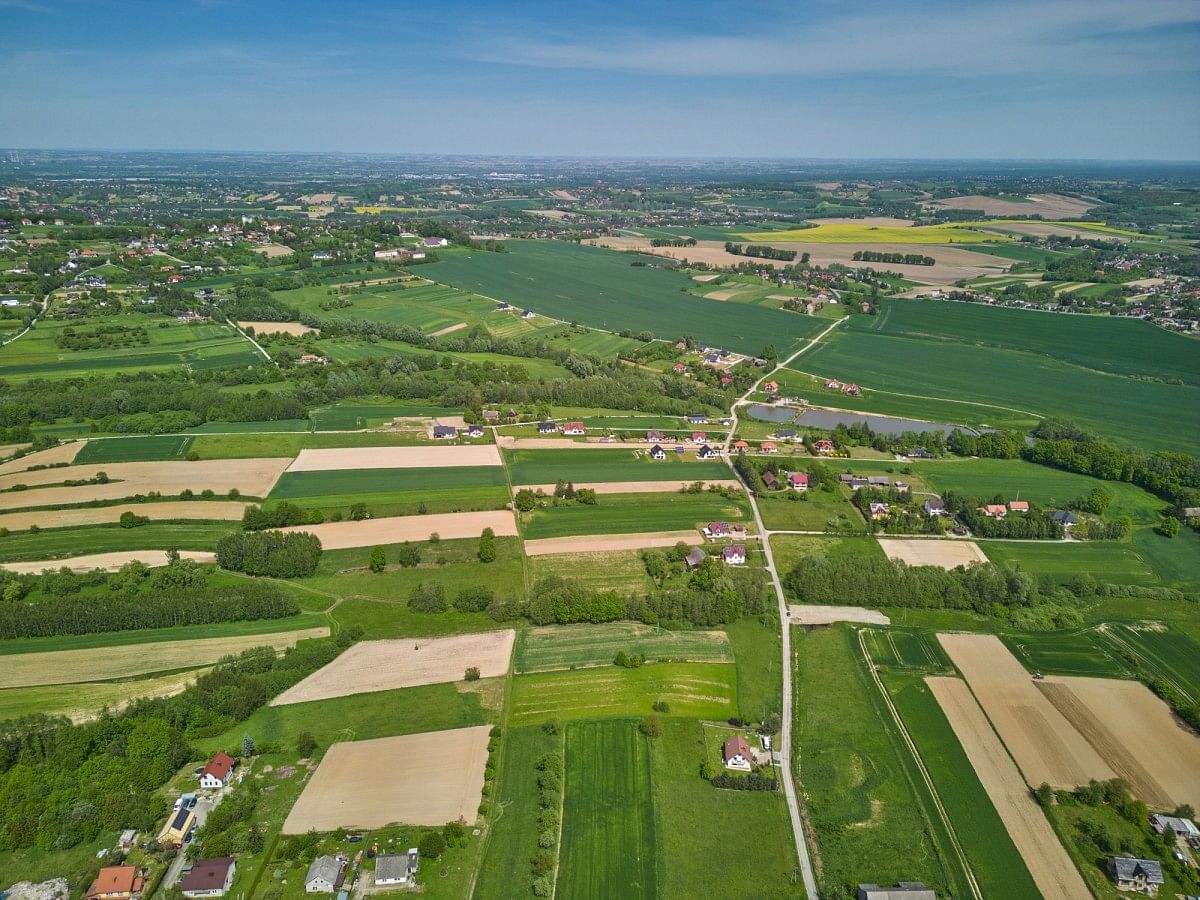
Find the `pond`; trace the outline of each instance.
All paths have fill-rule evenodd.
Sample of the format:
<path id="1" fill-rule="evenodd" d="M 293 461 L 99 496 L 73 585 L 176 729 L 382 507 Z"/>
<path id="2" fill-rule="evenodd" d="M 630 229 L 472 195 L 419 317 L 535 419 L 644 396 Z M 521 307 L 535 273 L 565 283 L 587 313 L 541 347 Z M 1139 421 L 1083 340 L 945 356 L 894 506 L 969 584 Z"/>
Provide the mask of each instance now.
<path id="1" fill-rule="evenodd" d="M 979 433 L 969 427 L 944 424 L 912 419 L 899 418 L 819 409 L 809 409 L 803 413 L 797 421 L 797 425 L 824 430 L 832 430 L 840 424 L 849 427 L 860 424 L 865 424 L 873 431 L 879 434 L 899 434 L 905 432 L 927 433 L 940 431 L 947 436 L 957 428 L 965 432 Z"/>
<path id="2" fill-rule="evenodd" d="M 748 408 L 750 417 L 757 420 L 778 423 L 790 423 L 798 411 L 793 407 L 782 406 L 776 407 L 761 405 L 753 405 Z"/>

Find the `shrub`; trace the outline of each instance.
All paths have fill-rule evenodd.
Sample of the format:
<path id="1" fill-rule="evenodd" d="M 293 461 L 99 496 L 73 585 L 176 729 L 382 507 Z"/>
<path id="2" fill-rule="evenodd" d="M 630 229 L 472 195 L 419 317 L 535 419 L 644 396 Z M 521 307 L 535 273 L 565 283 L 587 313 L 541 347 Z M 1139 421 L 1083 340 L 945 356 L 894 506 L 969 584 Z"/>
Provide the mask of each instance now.
<path id="1" fill-rule="evenodd" d="M 670 712 L 670 706 L 666 701 L 660 700 L 654 703 L 652 707 L 655 712 L 666 714 Z"/>
<path id="2" fill-rule="evenodd" d="M 455 609 L 463 613 L 481 612 L 487 609 L 494 602 L 494 595 L 489 588 L 482 586 L 473 586 L 461 589 L 456 596 L 454 602 Z"/>
<path id="3" fill-rule="evenodd" d="M 442 585 L 437 583 L 428 583 L 422 582 L 415 587 L 408 601 L 408 607 L 412 610 L 417 612 L 438 613 L 445 612 L 448 608 Z"/>
<path id="4" fill-rule="evenodd" d="M 444 837 L 440 833 L 432 832 L 425 835 L 421 840 L 418 845 L 420 856 L 429 859 L 438 859 L 446 849 L 447 843 Z"/>
<path id="5" fill-rule="evenodd" d="M 657 717 L 650 716 L 642 719 L 639 725 L 639 731 L 644 735 L 650 738 L 655 738 L 661 735 L 661 724 Z"/>
<path id="6" fill-rule="evenodd" d="M 478 667 L 473 666 L 466 668 L 465 673 L 464 680 L 470 682 L 479 680 L 480 676 L 480 671 Z"/>
<path id="7" fill-rule="evenodd" d="M 545 733 L 549 735 L 554 735 L 558 733 L 559 729 L 558 719 L 552 718 L 547 720 L 542 724 L 542 728 Z"/>
<path id="8" fill-rule="evenodd" d="M 484 529 L 481 534 L 478 553 L 478 557 L 481 562 L 488 563 L 495 561 L 497 554 L 495 546 L 495 537 L 494 532 L 490 527 Z"/>
<path id="9" fill-rule="evenodd" d="M 317 743 L 315 738 L 310 731 L 302 731 L 297 736 L 297 750 L 301 757 L 310 757 L 317 747 Z"/>
<path id="10" fill-rule="evenodd" d="M 421 553 L 419 547 L 406 541 L 401 547 L 398 553 L 397 558 L 398 563 L 404 567 L 415 567 L 419 565 L 421 561 Z"/>
<path id="11" fill-rule="evenodd" d="M 369 570 L 375 573 L 382 573 L 386 567 L 386 556 L 384 547 L 376 545 L 370 552 L 369 563 Z"/>

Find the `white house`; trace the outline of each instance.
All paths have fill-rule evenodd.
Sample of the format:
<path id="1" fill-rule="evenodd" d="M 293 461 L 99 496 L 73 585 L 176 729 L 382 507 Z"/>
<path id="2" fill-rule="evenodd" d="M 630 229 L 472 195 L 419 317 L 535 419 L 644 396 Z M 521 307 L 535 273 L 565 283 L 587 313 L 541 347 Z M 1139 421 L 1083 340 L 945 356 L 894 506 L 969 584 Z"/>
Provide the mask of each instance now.
<path id="1" fill-rule="evenodd" d="M 746 549 L 744 545 L 736 544 L 732 544 L 722 548 L 721 555 L 723 562 L 727 565 L 744 565 L 746 561 Z"/>
<path id="2" fill-rule="evenodd" d="M 723 760 L 726 768 L 747 772 L 751 771 L 753 755 L 748 743 L 741 734 L 729 737 L 723 745 Z"/>
<path id="3" fill-rule="evenodd" d="M 236 866 L 234 859 L 230 857 L 198 861 L 180 883 L 180 889 L 183 895 L 190 898 L 217 897 L 224 896 L 232 884 Z"/>
<path id="4" fill-rule="evenodd" d="M 381 856 L 377 857 L 374 881 L 375 885 L 398 885 L 407 884 L 409 880 L 414 878 L 419 866 L 419 853 L 418 848 L 409 848 L 408 853 Z"/>
<path id="5" fill-rule="evenodd" d="M 304 884 L 307 893 L 332 893 L 341 888 L 344 880 L 344 874 L 347 860 L 343 855 L 336 856 L 323 855 L 314 859 L 307 872 Z"/>
<path id="6" fill-rule="evenodd" d="M 665 460 L 667 455 L 665 450 L 660 446 L 656 444 L 655 446 L 650 449 L 649 454 L 652 459 L 657 460 Z"/>
<path id="7" fill-rule="evenodd" d="M 421 242 L 422 246 L 429 248 L 441 248 L 449 245 L 449 241 L 443 237 L 426 237 Z"/>
<path id="8" fill-rule="evenodd" d="M 720 453 L 717 449 L 705 444 L 699 450 L 697 454 L 698 458 L 703 460 L 712 459 L 719 457 Z"/>
<path id="9" fill-rule="evenodd" d="M 568 422 L 563 425 L 562 430 L 562 434 L 570 436 L 586 435 L 586 429 L 582 422 Z"/>
<path id="10" fill-rule="evenodd" d="M 202 771 L 199 779 L 200 787 L 208 789 L 218 789 L 228 784 L 236 761 L 223 751 L 219 751 L 209 762 Z"/>

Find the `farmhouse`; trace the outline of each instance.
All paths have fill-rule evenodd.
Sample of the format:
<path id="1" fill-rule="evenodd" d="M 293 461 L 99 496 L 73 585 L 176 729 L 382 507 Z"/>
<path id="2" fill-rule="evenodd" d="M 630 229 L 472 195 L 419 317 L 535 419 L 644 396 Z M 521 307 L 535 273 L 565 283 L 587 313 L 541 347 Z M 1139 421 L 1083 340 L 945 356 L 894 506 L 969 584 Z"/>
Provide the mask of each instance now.
<path id="1" fill-rule="evenodd" d="M 707 438 L 706 432 L 696 431 L 692 431 L 690 439 L 692 443 L 703 444 Z"/>
<path id="2" fill-rule="evenodd" d="M 479 424 L 472 424 L 467 426 L 465 432 L 469 437 L 476 438 L 482 437 L 484 434 L 484 427 Z"/>
<path id="3" fill-rule="evenodd" d="M 234 859 L 230 857 L 198 861 L 180 883 L 180 889 L 184 896 L 194 898 L 223 896 L 229 889 L 233 880 L 236 867 Z"/>
<path id="4" fill-rule="evenodd" d="M 410 256 L 409 251 L 399 248 L 389 248 L 374 251 L 374 258 L 379 260 L 388 259 L 395 259 Z"/>
<path id="5" fill-rule="evenodd" d="M 697 458 L 702 460 L 713 459 L 719 457 L 720 453 L 717 449 L 704 444 L 697 452 Z"/>
<path id="6" fill-rule="evenodd" d="M 749 772 L 751 768 L 752 752 L 746 739 L 741 734 L 732 736 L 725 741 L 722 752 L 725 768 Z"/>
<path id="7" fill-rule="evenodd" d="M 1007 508 L 1002 504 L 989 504 L 979 509 L 987 516 L 999 519 L 1007 517 Z"/>
<path id="8" fill-rule="evenodd" d="M 688 569 L 696 569 L 704 562 L 706 555 L 700 547 L 694 547 L 686 554 L 685 561 Z"/>
<path id="9" fill-rule="evenodd" d="M 1025 513 L 1029 511 L 1030 505 L 1028 501 L 1014 500 L 1007 503 L 1008 511 L 1016 513 Z"/>
<path id="10" fill-rule="evenodd" d="M 1066 510 L 1056 510 L 1049 513 L 1049 518 L 1066 528 L 1068 528 L 1078 523 L 1078 517 Z"/>
<path id="11" fill-rule="evenodd" d="M 426 237 L 421 242 L 422 246 L 429 248 L 439 248 L 449 246 L 449 241 L 443 237 Z"/>
<path id="12" fill-rule="evenodd" d="M 832 390 L 840 390 L 842 386 L 840 382 L 835 379 L 830 379 L 825 382 L 825 388 Z"/>
<path id="13" fill-rule="evenodd" d="M 398 854 L 379 856 L 376 861 L 376 868 L 374 880 L 376 885 L 388 885 L 407 884 L 410 879 L 414 879 L 419 867 L 419 853 L 418 848 L 411 848 L 404 854 Z"/>
<path id="14" fill-rule="evenodd" d="M 749 445 L 746 441 L 742 440 L 738 440 L 733 444 L 734 449 L 739 452 L 743 452 L 749 449 Z"/>
<path id="15" fill-rule="evenodd" d="M 1182 838 L 1191 846 L 1195 848 L 1200 848 L 1200 830 L 1191 819 L 1157 814 L 1152 814 L 1150 818 L 1150 824 L 1154 831 L 1161 835 L 1171 830 L 1177 837 Z"/>
<path id="16" fill-rule="evenodd" d="M 882 519 L 890 516 L 890 507 L 888 503 L 884 502 L 871 502 L 869 505 L 870 514 L 872 519 Z"/>
<path id="17" fill-rule="evenodd" d="M 208 789 L 218 789 L 228 784 L 232 771 L 236 764 L 234 759 L 222 751 L 218 751 L 203 769 L 200 775 L 200 787 Z"/>
<path id="18" fill-rule="evenodd" d="M 762 479 L 765 486 L 770 489 L 776 489 L 779 485 L 778 479 L 774 472 L 766 471 L 762 475 Z"/>
<path id="19" fill-rule="evenodd" d="M 797 432 L 793 429 L 782 429 L 775 432 L 774 437 L 779 440 L 789 440 L 793 441 L 797 439 Z"/>
<path id="20" fill-rule="evenodd" d="M 540 434 L 548 434 L 557 432 L 557 425 L 551 421 L 545 421 L 537 423 L 537 432 Z"/>
<path id="21" fill-rule="evenodd" d="M 761 453 L 777 453 L 777 445 L 771 441 L 765 441 L 760 444 Z"/>
<path id="22" fill-rule="evenodd" d="M 582 422 L 568 422 L 563 425 L 562 430 L 562 434 L 570 436 L 586 435 L 586 429 Z"/>
<path id="23" fill-rule="evenodd" d="M 434 425 L 432 431 L 433 438 L 438 440 L 453 439 L 457 434 L 457 430 L 452 426 Z"/>
<path id="24" fill-rule="evenodd" d="M 934 454 L 922 447 L 918 447 L 911 450 L 904 451 L 902 455 L 903 455 L 911 459 L 932 459 Z"/>
<path id="25" fill-rule="evenodd" d="M 142 892 L 143 880 L 135 866 L 114 866 L 101 868 L 85 896 L 86 900 L 129 900 Z"/>
<path id="26" fill-rule="evenodd" d="M 196 819 L 194 812 L 189 806 L 185 806 L 174 811 L 158 835 L 158 840 L 161 844 L 178 846 L 182 844 L 183 839 L 195 823 Z"/>
<path id="27" fill-rule="evenodd" d="M 829 455 L 833 453 L 835 448 L 832 440 L 826 439 L 821 439 L 814 442 L 814 448 L 819 455 Z"/>
<path id="28" fill-rule="evenodd" d="M 778 383 L 774 381 L 768 381 L 763 387 L 764 391 L 769 394 L 776 394 L 779 389 Z"/>
<path id="29" fill-rule="evenodd" d="M 1126 857 L 1113 857 L 1108 860 L 1107 867 L 1110 875 L 1116 883 L 1118 889 L 1143 893 L 1149 896 L 1156 896 L 1161 885 L 1165 883 L 1161 868 L 1161 864 L 1157 861 Z"/>
<path id="30" fill-rule="evenodd" d="M 305 877 L 305 892 L 310 893 L 332 893 L 341 888 L 345 877 L 347 859 L 340 854 L 336 856 L 325 855 L 315 858 L 309 868 Z"/>
<path id="31" fill-rule="evenodd" d="M 535 317 L 535 313 L 529 309 L 524 309 L 521 314 L 521 318 L 527 320 L 531 319 Z"/>
<path id="32" fill-rule="evenodd" d="M 665 460 L 667 455 L 665 450 L 661 446 L 656 444 L 655 446 L 650 449 L 649 454 L 652 459 L 662 461 L 660 460 Z"/>
<path id="33" fill-rule="evenodd" d="M 708 416 L 705 414 L 691 414 L 686 417 L 686 421 L 690 424 L 704 424 L 708 422 Z"/>
<path id="34" fill-rule="evenodd" d="M 789 485 L 793 490 L 806 491 L 809 486 L 809 477 L 807 473 L 799 472 L 794 472 L 788 474 L 788 481 Z"/>
<path id="35" fill-rule="evenodd" d="M 679 374 L 683 374 L 687 372 L 687 365 L 681 362 L 673 365 L 673 369 L 674 373 Z"/>
<path id="36" fill-rule="evenodd" d="M 649 442 L 661 442 L 665 440 L 663 432 L 655 430 L 646 431 L 646 440 Z"/>
<path id="37" fill-rule="evenodd" d="M 923 502 L 923 509 L 927 515 L 936 516 L 943 516 L 947 514 L 945 503 L 943 499 L 939 497 L 934 497 Z"/>
<path id="38" fill-rule="evenodd" d="M 872 884 L 859 884 L 857 894 L 857 900 L 937 900 L 936 893 L 922 882 L 912 882 L 902 881 L 896 886 L 887 888 Z"/>
<path id="39" fill-rule="evenodd" d="M 721 555 L 723 561 L 726 565 L 735 566 L 744 565 L 746 561 L 746 549 L 744 545 L 738 544 L 732 544 L 722 548 Z"/>
<path id="40" fill-rule="evenodd" d="M 883 488 L 887 488 L 889 485 L 889 479 L 884 476 L 869 476 L 867 479 L 868 485 L 872 487 Z"/>
<path id="41" fill-rule="evenodd" d="M 703 533 L 708 537 L 723 537 L 729 535 L 730 531 L 729 523 L 725 522 L 711 522 L 703 528 Z"/>
<path id="42" fill-rule="evenodd" d="M 842 388 L 842 393 L 851 396 L 858 396 L 861 394 L 861 390 L 857 384 L 851 384 L 845 384 Z"/>

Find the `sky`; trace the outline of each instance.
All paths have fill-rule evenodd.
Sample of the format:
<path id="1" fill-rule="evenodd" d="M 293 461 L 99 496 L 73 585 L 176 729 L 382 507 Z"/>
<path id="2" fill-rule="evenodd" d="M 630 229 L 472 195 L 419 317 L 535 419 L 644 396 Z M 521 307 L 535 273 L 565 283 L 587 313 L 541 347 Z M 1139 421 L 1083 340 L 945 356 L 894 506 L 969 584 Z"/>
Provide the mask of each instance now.
<path id="1" fill-rule="evenodd" d="M 32 148 L 191 149 L 599 156 L 870 158 L 1200 159 L 1200 0 L 782 0 L 778 2 L 455 2 L 434 3 L 290 0 L 0 0 L 0 147 Z"/>

